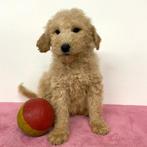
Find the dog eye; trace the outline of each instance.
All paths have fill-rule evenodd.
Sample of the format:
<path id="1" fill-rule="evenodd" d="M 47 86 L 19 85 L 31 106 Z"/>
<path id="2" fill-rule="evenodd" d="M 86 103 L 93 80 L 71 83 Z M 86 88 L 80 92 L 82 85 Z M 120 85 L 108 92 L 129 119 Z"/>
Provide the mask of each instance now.
<path id="1" fill-rule="evenodd" d="M 81 29 L 77 27 L 76 27 L 72 29 L 73 32 L 78 33 Z"/>
<path id="2" fill-rule="evenodd" d="M 55 32 L 57 35 L 60 34 L 60 30 L 56 29 Z"/>

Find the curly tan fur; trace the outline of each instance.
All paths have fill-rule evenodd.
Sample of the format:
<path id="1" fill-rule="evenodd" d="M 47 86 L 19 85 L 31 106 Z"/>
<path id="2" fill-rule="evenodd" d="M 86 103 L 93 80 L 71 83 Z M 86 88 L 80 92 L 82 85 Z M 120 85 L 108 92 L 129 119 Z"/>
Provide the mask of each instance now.
<path id="1" fill-rule="evenodd" d="M 94 48 L 99 48 L 100 41 L 101 39 L 97 33 L 95 28 L 81 10 L 77 9 L 72 9 L 70 10 L 64 10 L 56 14 L 52 19 L 48 21 L 45 31 L 39 39 L 37 43 L 40 52 L 45 52 L 49 50 L 53 53 L 53 61 L 51 66 L 49 70 L 43 74 L 39 85 L 38 96 L 47 99 L 53 106 L 55 110 L 56 114 L 56 118 L 55 125 L 54 129 L 50 132 L 48 137 L 49 141 L 53 144 L 60 144 L 67 140 L 69 135 L 69 119 L 70 115 L 81 114 L 89 116 L 89 123 L 93 132 L 101 135 L 107 134 L 109 130 L 102 117 L 101 114 L 103 88 L 102 79 L 96 57 L 94 53 Z M 71 47 L 70 51 L 68 55 L 63 54 L 61 50 L 61 45 L 65 43 L 69 43 Z M 24 87 L 19 90 L 28 97 L 27 91 Z M 78 33 L 72 31 L 75 26 L 81 29 Z M 61 32 L 58 34 L 54 33 L 57 29 Z"/>

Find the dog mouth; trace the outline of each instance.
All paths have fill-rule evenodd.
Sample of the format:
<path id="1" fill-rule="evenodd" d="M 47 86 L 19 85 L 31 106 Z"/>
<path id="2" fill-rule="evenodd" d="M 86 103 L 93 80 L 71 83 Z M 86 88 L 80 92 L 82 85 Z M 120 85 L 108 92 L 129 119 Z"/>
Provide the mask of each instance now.
<path id="1" fill-rule="evenodd" d="M 70 56 L 72 54 L 68 52 L 65 53 L 62 53 L 62 56 Z"/>
<path id="2" fill-rule="evenodd" d="M 73 63 L 78 57 L 79 53 L 73 54 L 75 53 L 69 52 L 64 53 L 60 54 L 60 57 L 62 58 L 60 58 L 63 63 L 69 65 Z"/>
<path id="3" fill-rule="evenodd" d="M 69 53 L 64 53 L 65 56 L 69 56 L 71 54 Z"/>

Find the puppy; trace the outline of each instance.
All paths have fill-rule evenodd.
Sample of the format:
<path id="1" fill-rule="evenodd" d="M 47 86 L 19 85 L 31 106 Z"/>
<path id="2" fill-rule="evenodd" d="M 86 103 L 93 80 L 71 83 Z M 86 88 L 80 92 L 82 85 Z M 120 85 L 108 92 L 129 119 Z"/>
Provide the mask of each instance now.
<path id="1" fill-rule="evenodd" d="M 95 28 L 81 10 L 77 9 L 72 9 L 70 10 L 64 10 L 57 13 L 52 19 L 48 21 L 44 32 L 41 36 L 37 42 L 37 46 L 40 52 L 44 53 L 50 50 L 53 54 L 53 61 L 51 66 L 49 70 L 44 73 L 40 81 L 38 90 L 38 94 L 33 93 L 20 84 L 19 91 L 26 96 L 34 98 L 39 97 L 46 99 L 51 103 L 54 108 L 56 116 L 54 129 L 49 133 L 48 140 L 53 144 L 60 144 L 68 140 L 69 132 L 69 116 L 77 114 L 89 116 L 89 122 L 92 132 L 103 135 L 107 134 L 109 130 L 101 115 L 102 105 L 102 99 L 103 89 L 102 78 L 96 58 L 94 51 L 95 47 L 98 51 L 101 38 L 97 33 Z"/>

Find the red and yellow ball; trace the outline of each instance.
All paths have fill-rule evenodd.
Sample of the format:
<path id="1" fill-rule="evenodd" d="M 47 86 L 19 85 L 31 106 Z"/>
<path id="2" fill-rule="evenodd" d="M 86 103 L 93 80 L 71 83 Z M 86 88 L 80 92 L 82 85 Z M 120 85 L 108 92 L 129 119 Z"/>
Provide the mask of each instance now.
<path id="1" fill-rule="evenodd" d="M 20 129 L 26 134 L 30 136 L 40 136 L 48 132 L 53 125 L 54 123 L 54 111 L 52 107 L 48 101 L 44 99 L 40 98 L 34 98 L 36 99 L 31 99 L 24 103 L 22 107 L 20 109 L 17 115 L 17 122 Z"/>

